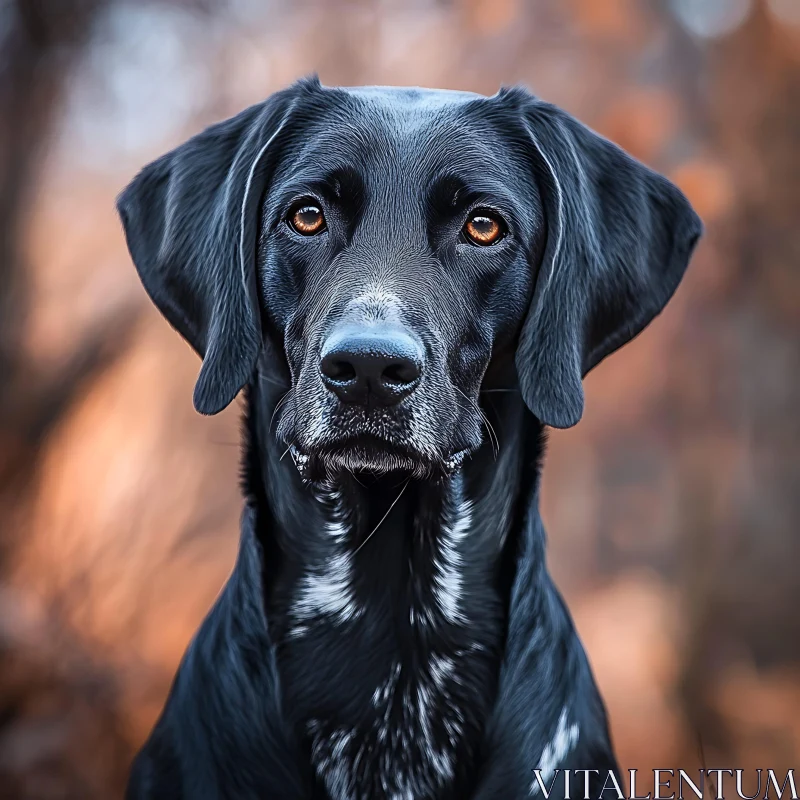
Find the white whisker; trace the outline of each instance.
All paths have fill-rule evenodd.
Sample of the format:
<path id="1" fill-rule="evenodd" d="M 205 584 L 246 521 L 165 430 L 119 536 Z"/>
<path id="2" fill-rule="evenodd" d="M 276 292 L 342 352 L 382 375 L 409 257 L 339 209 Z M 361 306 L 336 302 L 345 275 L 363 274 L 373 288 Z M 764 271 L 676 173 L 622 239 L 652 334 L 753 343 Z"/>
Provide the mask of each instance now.
<path id="1" fill-rule="evenodd" d="M 369 540 L 388 516 L 391 511 L 400 499 L 408 485 L 410 481 L 410 476 L 405 482 L 401 490 L 384 515 L 375 527 L 359 546 L 354 550 L 353 555 L 357 554 L 359 551 Z"/>
<path id="2" fill-rule="evenodd" d="M 268 428 L 271 432 L 272 426 L 276 416 L 281 408 L 288 400 L 291 394 L 292 390 L 291 387 L 281 398 L 276 405 L 273 411 Z"/>
<path id="3" fill-rule="evenodd" d="M 487 416 L 476 402 L 462 391 L 457 385 L 456 388 L 458 392 L 473 406 L 480 416 L 487 429 L 495 458 L 496 459 L 499 454 L 500 446 L 499 439 Z"/>

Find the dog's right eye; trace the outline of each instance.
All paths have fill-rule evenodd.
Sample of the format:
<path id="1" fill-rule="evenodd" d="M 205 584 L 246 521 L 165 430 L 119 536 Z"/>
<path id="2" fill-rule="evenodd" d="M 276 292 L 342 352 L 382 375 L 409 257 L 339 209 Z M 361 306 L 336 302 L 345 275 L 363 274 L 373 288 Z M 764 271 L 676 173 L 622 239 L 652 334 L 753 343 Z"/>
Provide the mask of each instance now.
<path id="1" fill-rule="evenodd" d="M 325 227 L 325 218 L 321 209 L 316 204 L 305 202 L 293 208 L 287 219 L 288 224 L 298 233 L 305 236 L 311 236 L 323 231 Z"/>
<path id="2" fill-rule="evenodd" d="M 472 214 L 464 226 L 463 233 L 469 241 L 478 246 L 491 246 L 503 238 L 506 228 L 501 218 L 494 212 L 478 210 Z"/>

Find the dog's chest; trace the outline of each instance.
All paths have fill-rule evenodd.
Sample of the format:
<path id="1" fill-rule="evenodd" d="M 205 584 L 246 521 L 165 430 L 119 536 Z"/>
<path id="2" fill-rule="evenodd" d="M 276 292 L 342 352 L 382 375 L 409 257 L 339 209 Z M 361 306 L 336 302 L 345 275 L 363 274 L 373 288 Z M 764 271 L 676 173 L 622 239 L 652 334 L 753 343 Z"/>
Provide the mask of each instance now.
<path id="1" fill-rule="evenodd" d="M 464 620 L 451 624 L 430 593 L 429 604 L 419 597 L 413 606 L 358 604 L 359 613 L 348 617 L 346 623 L 334 612 L 299 631 L 294 626 L 279 655 L 286 705 L 296 729 L 307 739 L 312 766 L 332 800 L 443 800 L 459 796 L 455 790 L 471 772 L 496 689 L 498 655 L 497 626 L 487 621 L 496 612 L 489 598 L 482 598 L 487 617 L 465 611 Z"/>
<path id="2" fill-rule="evenodd" d="M 491 559 L 470 547 L 471 507 L 460 502 L 443 514 L 438 529 L 414 536 L 401 529 L 385 528 L 381 546 L 358 552 L 348 543 L 346 523 L 334 519 L 328 527 L 324 556 L 313 565 L 305 565 L 283 586 L 279 658 L 285 703 L 294 726 L 307 740 L 312 766 L 333 800 L 449 800 L 473 769 L 486 718 L 493 703 L 499 659 L 502 605 L 494 585 Z"/>
<path id="3" fill-rule="evenodd" d="M 464 619 L 452 624 L 430 596 L 430 604 L 416 603 L 411 607 L 366 604 L 358 606 L 360 612 L 343 621 L 334 612 L 286 639 L 279 656 L 286 705 L 295 727 L 306 739 L 312 765 L 332 800 L 444 800 L 459 796 L 456 790 L 472 772 L 485 724 L 495 696 L 499 651 L 495 604 L 487 597 L 481 597 L 482 613 L 464 603 Z"/>
<path id="4" fill-rule="evenodd" d="M 305 725 L 310 739 L 312 765 L 334 800 L 360 800 L 364 798 L 390 798 L 394 800 L 407 800 L 440 797 L 455 781 L 458 762 L 468 757 L 473 747 L 478 721 L 473 710 L 466 707 L 465 689 L 454 657 L 432 655 L 426 663 L 413 671 L 409 664 L 394 663 L 384 680 L 376 685 L 362 711 L 346 722 L 340 718 L 310 718 Z M 459 652 L 456 657 L 465 658 L 467 654 Z"/>

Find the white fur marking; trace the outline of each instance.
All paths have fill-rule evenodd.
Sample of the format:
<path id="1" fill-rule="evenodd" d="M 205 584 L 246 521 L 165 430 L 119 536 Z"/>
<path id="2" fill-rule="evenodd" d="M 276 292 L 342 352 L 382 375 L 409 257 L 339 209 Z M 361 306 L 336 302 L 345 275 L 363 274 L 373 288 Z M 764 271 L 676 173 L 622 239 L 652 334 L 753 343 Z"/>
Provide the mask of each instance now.
<path id="1" fill-rule="evenodd" d="M 348 553 L 339 553 L 332 558 L 324 574 L 308 574 L 300 580 L 300 595 L 293 607 L 293 612 L 298 619 L 310 619 L 319 614 L 332 615 L 337 623 L 344 623 L 359 616 L 362 611 L 356 603 L 352 586 L 352 559 Z"/>
<path id="2" fill-rule="evenodd" d="M 353 556 L 346 548 L 348 528 L 339 509 L 337 518 L 326 523 L 326 531 L 330 535 L 337 550 L 322 570 L 314 570 L 303 576 L 299 582 L 299 595 L 292 607 L 291 612 L 298 624 L 290 630 L 290 636 L 303 636 L 309 627 L 305 624 L 320 615 L 332 616 L 335 624 L 344 624 L 361 616 L 363 609 L 357 604 L 353 587 Z"/>
<path id="3" fill-rule="evenodd" d="M 401 304 L 398 295 L 388 290 L 379 284 L 373 284 L 365 288 L 365 292 L 353 299 L 349 304 L 353 306 L 367 307 L 366 311 L 371 312 L 375 319 L 382 319 L 387 313 L 392 314 L 396 314 Z"/>
<path id="4" fill-rule="evenodd" d="M 384 706 L 388 703 L 396 685 L 401 671 L 401 664 L 398 662 L 392 670 L 389 676 L 384 684 L 378 686 L 373 694 L 372 699 L 373 707 L 378 708 Z"/>
<path id="5" fill-rule="evenodd" d="M 543 749 L 539 762 L 540 778 L 545 785 L 549 784 L 556 769 L 569 752 L 574 748 L 579 736 L 579 727 L 577 723 L 567 726 L 567 710 L 565 706 L 561 713 L 554 737 Z M 530 789 L 530 795 L 534 796 L 540 792 L 539 783 L 534 776 Z"/>
<path id="6" fill-rule="evenodd" d="M 453 659 L 449 657 L 443 657 L 435 655 L 431 658 L 430 668 L 430 672 L 437 689 L 442 690 L 447 680 L 452 677 L 455 671 L 455 663 Z"/>
<path id="7" fill-rule="evenodd" d="M 434 559 L 434 596 L 442 613 L 448 621 L 454 624 L 463 624 L 467 621 L 460 607 L 463 591 L 463 579 L 462 570 L 463 562 L 460 546 L 469 532 L 472 521 L 472 502 L 461 497 L 452 520 L 442 525 L 438 557 Z"/>
<path id="8" fill-rule="evenodd" d="M 385 680 L 376 687 L 372 695 L 372 705 L 376 713 L 373 729 L 340 728 L 325 731 L 319 720 L 312 720 L 307 727 L 312 739 L 312 762 L 334 800 L 350 800 L 364 789 L 358 778 L 363 760 L 373 758 L 384 796 L 393 800 L 413 800 L 418 797 L 435 795 L 453 777 L 455 766 L 455 752 L 463 732 L 464 716 L 451 704 L 447 683 L 455 678 L 456 662 L 452 657 L 433 654 L 427 669 L 408 676 L 413 682 L 400 687 L 400 680 L 403 673 L 401 663 L 395 662 Z M 437 723 L 443 724 L 447 737 L 438 742 L 433 729 Z M 376 743 L 380 754 L 375 753 Z"/>

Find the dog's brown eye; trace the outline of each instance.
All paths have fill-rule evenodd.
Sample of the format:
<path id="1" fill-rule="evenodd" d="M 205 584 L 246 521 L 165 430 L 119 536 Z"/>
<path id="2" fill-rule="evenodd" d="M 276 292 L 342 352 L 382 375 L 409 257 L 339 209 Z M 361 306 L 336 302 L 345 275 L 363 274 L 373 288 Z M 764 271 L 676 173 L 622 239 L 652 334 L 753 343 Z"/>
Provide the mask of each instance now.
<path id="1" fill-rule="evenodd" d="M 289 218 L 289 223 L 295 231 L 303 235 L 310 236 L 320 232 L 325 228 L 325 219 L 322 210 L 317 206 L 313 204 L 304 204 L 297 207 L 291 214 Z"/>
<path id="2" fill-rule="evenodd" d="M 502 222 L 497 216 L 485 211 L 480 211 L 473 214 L 468 220 L 464 227 L 463 231 L 467 238 L 475 244 L 484 246 L 493 244 L 500 240 L 504 234 L 505 228 Z"/>

